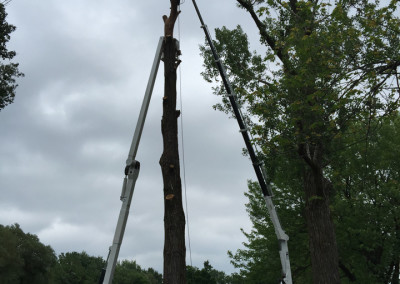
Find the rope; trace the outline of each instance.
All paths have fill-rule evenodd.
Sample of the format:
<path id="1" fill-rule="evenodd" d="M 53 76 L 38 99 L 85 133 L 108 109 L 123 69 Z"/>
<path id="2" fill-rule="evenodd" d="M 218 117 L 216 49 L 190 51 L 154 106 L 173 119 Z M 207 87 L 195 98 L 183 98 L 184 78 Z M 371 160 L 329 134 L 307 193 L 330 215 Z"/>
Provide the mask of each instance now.
<path id="1" fill-rule="evenodd" d="M 193 266 L 192 261 L 191 244 L 190 235 L 189 216 L 188 205 L 187 196 L 186 175 L 185 158 L 184 137 L 183 116 L 183 112 L 182 91 L 182 78 L 181 65 L 179 65 L 179 92 L 181 115 L 180 125 L 181 127 L 181 136 L 182 154 L 183 176 L 184 189 L 185 197 L 185 207 L 187 227 L 188 241 L 189 251 L 190 265 Z M 179 43 L 181 42 L 180 33 L 181 35 L 180 28 L 180 17 L 178 17 L 178 37 Z M 180 11 L 180 6 L 178 6 L 178 10 Z M 182 4 L 186 1 L 184 1 L 179 4 Z"/>

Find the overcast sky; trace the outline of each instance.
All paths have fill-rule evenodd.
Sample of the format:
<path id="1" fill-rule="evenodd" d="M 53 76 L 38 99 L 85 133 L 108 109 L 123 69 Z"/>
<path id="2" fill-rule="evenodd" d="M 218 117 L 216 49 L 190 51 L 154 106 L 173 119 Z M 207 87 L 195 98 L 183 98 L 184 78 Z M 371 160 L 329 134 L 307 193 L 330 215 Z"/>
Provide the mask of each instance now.
<path id="1" fill-rule="evenodd" d="M 169 14 L 170 1 L 166 0 L 131 1 L 127 0 L 39 0 L 13 0 L 6 8 L 8 15 L 7 21 L 16 26 L 9 48 L 17 52 L 16 61 L 26 76 L 20 80 L 15 101 L 0 112 L 0 224 L 7 225 L 19 223 L 24 231 L 36 234 L 42 242 L 51 246 L 56 252 L 85 251 L 90 255 L 106 257 L 112 240 L 121 204 L 119 199 L 124 173 L 124 168 L 159 37 L 163 35 L 162 14 Z M 204 43 L 204 35 L 191 1 L 187 0 L 181 7 L 182 13 L 175 30 L 175 37 L 180 37 L 182 54 L 181 77 L 183 107 L 177 106 L 183 113 L 186 179 L 192 260 L 194 265 L 200 267 L 206 259 L 217 269 L 230 273 L 234 271 L 227 255 L 228 250 L 236 251 L 245 239 L 239 228 L 250 230 L 251 226 L 244 206 L 246 199 L 242 193 L 247 190 L 247 179 L 255 179 L 250 161 L 241 154 L 244 146 L 236 121 L 211 108 L 220 99 L 212 94 L 211 86 L 201 78 L 202 60 L 199 54 L 199 45 Z M 162 273 L 163 251 L 163 188 L 161 170 L 158 162 L 162 152 L 161 122 L 163 89 L 163 70 L 161 65 L 137 156 L 141 169 L 136 186 L 124 239 L 119 259 L 134 259 L 144 268 L 152 267 Z M 253 41 L 257 41 L 256 29 L 249 16 L 237 8 L 234 0 L 197 0 L 210 31 L 223 25 L 233 28 L 240 23 Z M 190 264 L 187 241 L 187 264 Z"/>

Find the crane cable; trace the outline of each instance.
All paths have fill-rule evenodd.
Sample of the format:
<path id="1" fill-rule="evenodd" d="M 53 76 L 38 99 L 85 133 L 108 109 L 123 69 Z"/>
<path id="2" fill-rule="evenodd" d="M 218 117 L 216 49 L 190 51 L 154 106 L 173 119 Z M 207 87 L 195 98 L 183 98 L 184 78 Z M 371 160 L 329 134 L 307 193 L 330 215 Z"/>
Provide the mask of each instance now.
<path id="1" fill-rule="evenodd" d="M 182 91 L 182 78 L 181 65 L 179 65 L 179 91 L 180 105 L 181 113 L 180 117 L 181 135 L 182 162 L 183 170 L 183 181 L 185 197 L 185 209 L 186 217 L 187 229 L 188 241 L 189 253 L 190 265 L 193 266 L 192 261 L 191 247 L 190 232 L 189 220 L 188 203 L 187 197 L 186 174 L 185 160 L 184 139 L 184 135 L 183 118 L 183 114 Z M 181 42 L 180 19 L 179 15 L 178 17 L 178 37 L 179 43 Z M 180 6 L 182 4 L 186 1 L 184 0 L 178 5 L 178 11 L 181 11 Z"/>

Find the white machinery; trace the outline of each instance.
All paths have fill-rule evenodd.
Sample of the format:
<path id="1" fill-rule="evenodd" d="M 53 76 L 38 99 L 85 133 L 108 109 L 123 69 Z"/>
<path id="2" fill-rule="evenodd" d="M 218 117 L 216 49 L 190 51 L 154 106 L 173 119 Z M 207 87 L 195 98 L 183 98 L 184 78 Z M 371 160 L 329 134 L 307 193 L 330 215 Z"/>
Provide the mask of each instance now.
<path id="1" fill-rule="evenodd" d="M 130 149 L 126 163 L 125 172 L 125 177 L 123 183 L 122 190 L 120 198 L 122 203 L 117 225 L 115 232 L 112 246 L 110 248 L 107 260 L 107 265 L 100 278 L 99 284 L 111 284 L 112 282 L 120 248 L 122 243 L 123 237 L 125 230 L 132 198 L 136 181 L 137 180 L 140 168 L 140 163 L 135 160 L 137 152 L 149 105 L 155 81 L 161 58 L 163 41 L 165 37 L 160 37 L 149 79 L 135 130 Z"/>

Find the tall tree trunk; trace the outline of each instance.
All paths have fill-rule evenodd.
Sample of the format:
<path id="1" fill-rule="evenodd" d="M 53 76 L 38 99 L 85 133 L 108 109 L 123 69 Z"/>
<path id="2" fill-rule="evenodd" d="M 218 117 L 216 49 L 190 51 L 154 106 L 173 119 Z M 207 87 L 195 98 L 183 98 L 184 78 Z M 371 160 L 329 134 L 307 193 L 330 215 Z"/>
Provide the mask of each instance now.
<path id="1" fill-rule="evenodd" d="M 311 258 L 313 279 L 313 284 L 336 284 L 341 283 L 339 271 L 339 260 L 334 225 L 330 214 L 329 201 L 329 196 L 332 189 L 331 183 L 323 175 L 323 169 L 321 165 L 322 156 L 321 147 L 316 147 L 310 152 L 314 155 L 306 154 L 310 151 L 303 151 L 302 156 L 308 164 L 304 170 L 304 185 L 306 201 L 305 213 L 309 236 Z"/>
<path id="2" fill-rule="evenodd" d="M 161 124 L 163 140 L 163 153 L 160 159 L 160 164 L 162 172 L 164 185 L 164 227 L 165 231 L 164 248 L 164 257 L 163 284 L 182 284 L 186 283 L 186 266 L 185 259 L 186 255 L 185 242 L 185 217 L 182 204 L 182 194 L 178 147 L 178 127 L 177 120 L 180 112 L 176 110 L 176 68 L 179 63 L 178 58 L 177 42 L 173 37 L 173 30 L 175 21 L 179 13 L 176 9 L 180 1 L 171 0 L 171 12 L 170 17 L 163 16 L 165 27 L 165 41 L 163 47 L 164 72 L 165 80 L 163 104 L 163 115 Z"/>

